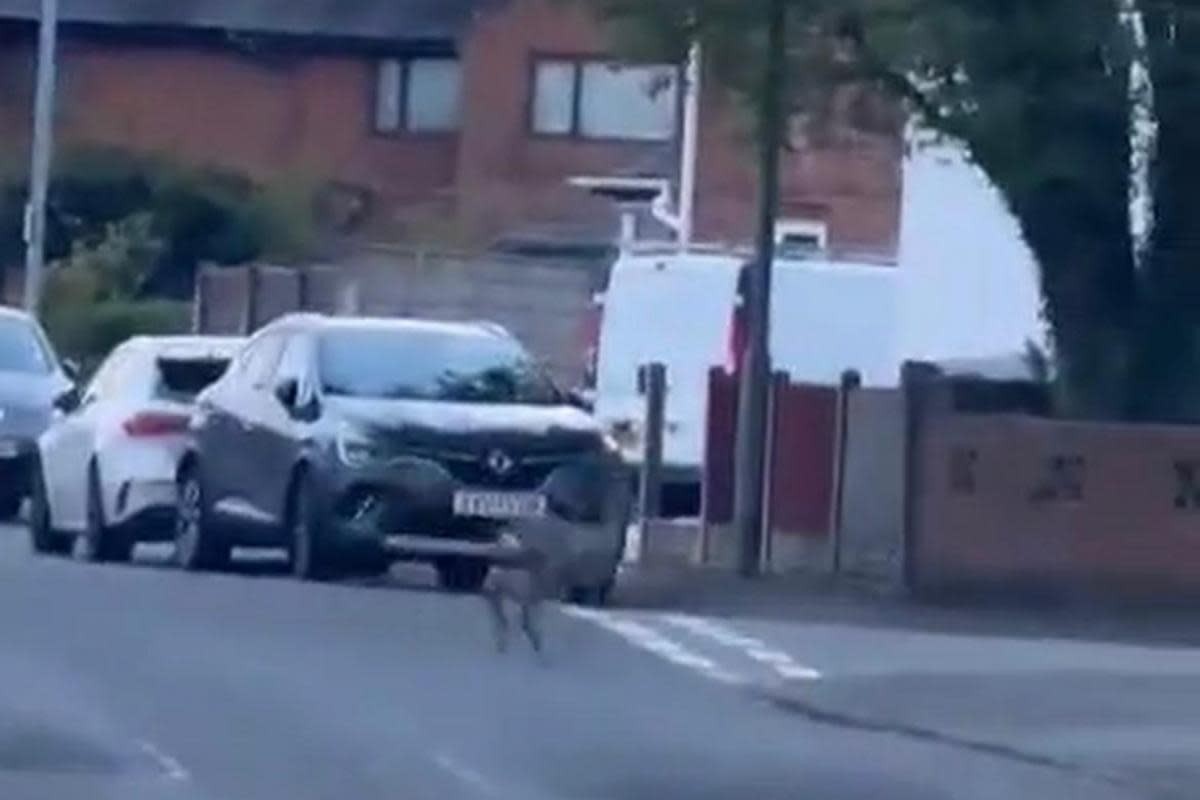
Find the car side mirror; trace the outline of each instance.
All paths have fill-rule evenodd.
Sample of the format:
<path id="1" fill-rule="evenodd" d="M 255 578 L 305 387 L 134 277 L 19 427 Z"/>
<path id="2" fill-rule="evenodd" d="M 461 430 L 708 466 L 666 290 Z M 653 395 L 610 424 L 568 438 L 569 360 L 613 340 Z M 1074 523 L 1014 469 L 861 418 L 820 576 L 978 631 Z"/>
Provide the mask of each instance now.
<path id="1" fill-rule="evenodd" d="M 54 407 L 60 412 L 64 414 L 72 413 L 80 407 L 81 403 L 80 393 L 77 387 L 73 386 L 60 393 L 54 400 Z"/>
<path id="2" fill-rule="evenodd" d="M 285 378 L 276 384 L 275 391 L 275 396 L 284 407 L 290 410 L 294 409 L 299 395 L 299 382 L 294 378 Z"/>

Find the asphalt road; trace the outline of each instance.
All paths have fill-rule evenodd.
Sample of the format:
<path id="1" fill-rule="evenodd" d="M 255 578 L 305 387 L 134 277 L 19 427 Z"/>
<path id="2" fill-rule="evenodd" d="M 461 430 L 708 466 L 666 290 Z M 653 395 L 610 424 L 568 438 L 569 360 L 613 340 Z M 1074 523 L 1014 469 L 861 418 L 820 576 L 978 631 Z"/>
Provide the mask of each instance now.
<path id="1" fill-rule="evenodd" d="M 373 585 L 302 585 L 257 562 L 229 575 L 185 575 L 163 565 L 161 551 L 130 567 L 97 566 L 30 556 L 22 528 L 0 528 L 0 798 L 230 800 L 458 800 L 573 798 L 724 800 L 790 798 L 880 800 L 1191 797 L 1200 729 L 1188 706 L 1199 705 L 1200 651 L 911 633 L 859 627 L 681 616 L 669 612 L 553 610 L 547 621 L 551 652 L 543 662 L 521 647 L 496 654 L 481 600 L 438 593 L 407 573 Z"/>

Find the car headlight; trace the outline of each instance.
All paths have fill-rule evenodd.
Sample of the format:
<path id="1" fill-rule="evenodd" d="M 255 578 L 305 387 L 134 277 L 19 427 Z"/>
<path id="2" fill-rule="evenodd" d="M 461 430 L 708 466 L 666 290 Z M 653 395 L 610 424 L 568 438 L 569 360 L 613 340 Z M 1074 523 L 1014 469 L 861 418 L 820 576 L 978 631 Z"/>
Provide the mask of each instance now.
<path id="1" fill-rule="evenodd" d="M 369 436 L 359 429 L 350 425 L 345 425 L 339 430 L 336 441 L 337 453 L 340 461 L 347 466 L 354 468 L 360 468 L 383 463 L 386 459 L 386 454 Z"/>

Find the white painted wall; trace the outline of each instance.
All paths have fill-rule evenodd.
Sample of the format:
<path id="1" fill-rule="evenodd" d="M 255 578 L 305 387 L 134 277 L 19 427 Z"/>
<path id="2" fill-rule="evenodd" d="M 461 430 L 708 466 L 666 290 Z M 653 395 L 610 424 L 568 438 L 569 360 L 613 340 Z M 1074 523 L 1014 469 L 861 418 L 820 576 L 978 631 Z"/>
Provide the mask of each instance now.
<path id="1" fill-rule="evenodd" d="M 1001 196 L 983 172 L 969 162 L 964 148 L 950 143 L 916 145 L 915 141 L 905 162 L 899 262 L 902 288 L 901 350 L 906 358 L 928 360 L 987 358 L 1024 350 L 1026 341 L 1045 342 L 1045 332 L 1040 317 L 1040 299 L 1035 262 Z"/>

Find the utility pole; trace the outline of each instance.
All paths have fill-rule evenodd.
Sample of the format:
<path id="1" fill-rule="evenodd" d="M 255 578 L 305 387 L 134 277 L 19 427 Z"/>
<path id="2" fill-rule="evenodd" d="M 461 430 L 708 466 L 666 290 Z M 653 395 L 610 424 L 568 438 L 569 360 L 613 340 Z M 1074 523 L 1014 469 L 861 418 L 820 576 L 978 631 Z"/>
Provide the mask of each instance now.
<path id="1" fill-rule="evenodd" d="M 765 513 L 766 441 L 771 369 L 769 338 L 771 298 L 771 275 L 775 252 L 776 219 L 779 201 L 779 171 L 784 123 L 784 94 L 786 79 L 786 19 L 785 0 L 766 0 L 767 52 L 761 92 L 759 122 L 760 167 L 756 258 L 750 266 L 747 347 L 742 367 L 739 401 L 736 460 L 735 521 L 740 540 L 739 571 L 746 578 L 759 574 Z"/>
<path id="2" fill-rule="evenodd" d="M 41 0 L 41 8 L 30 178 L 30 194 L 26 208 L 24 229 L 26 246 L 24 304 L 27 311 L 37 315 L 41 297 L 44 267 L 48 193 L 53 145 L 53 121 L 57 65 L 56 57 L 58 18 L 58 0 Z"/>
<path id="3" fill-rule="evenodd" d="M 686 248 L 692 244 L 694 229 L 694 211 L 699 143 L 699 121 L 702 74 L 702 52 L 700 43 L 697 39 L 690 47 L 685 73 L 682 137 L 678 211 L 679 215 L 678 240 L 680 245 Z"/>

